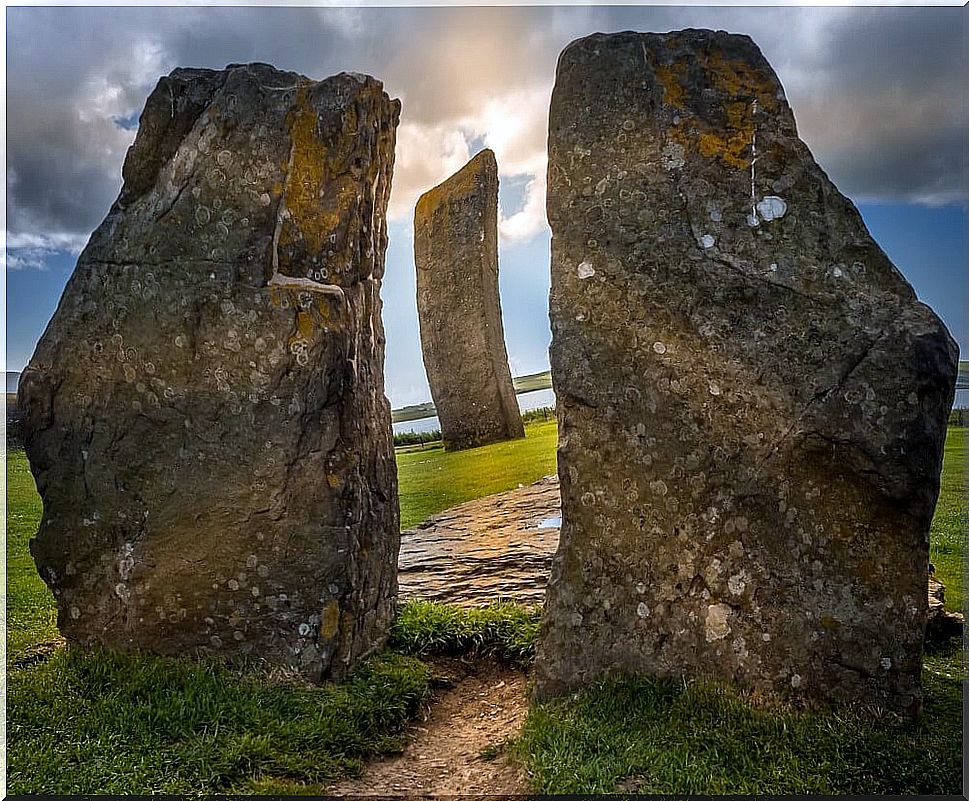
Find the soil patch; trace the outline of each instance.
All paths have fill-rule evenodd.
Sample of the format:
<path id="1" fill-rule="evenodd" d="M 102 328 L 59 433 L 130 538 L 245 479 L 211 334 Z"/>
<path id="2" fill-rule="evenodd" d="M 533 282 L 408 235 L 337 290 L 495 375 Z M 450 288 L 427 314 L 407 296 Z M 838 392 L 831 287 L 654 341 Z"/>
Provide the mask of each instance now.
<path id="1" fill-rule="evenodd" d="M 393 796 L 398 798 L 451 795 L 521 795 L 527 792 L 523 777 L 506 752 L 507 741 L 518 734 L 527 713 L 527 676 L 521 669 L 487 660 L 470 662 L 454 659 L 436 659 L 432 661 L 438 687 L 424 716 L 410 727 L 412 740 L 401 754 L 369 763 L 361 777 L 327 787 L 327 794 L 343 796 Z"/>

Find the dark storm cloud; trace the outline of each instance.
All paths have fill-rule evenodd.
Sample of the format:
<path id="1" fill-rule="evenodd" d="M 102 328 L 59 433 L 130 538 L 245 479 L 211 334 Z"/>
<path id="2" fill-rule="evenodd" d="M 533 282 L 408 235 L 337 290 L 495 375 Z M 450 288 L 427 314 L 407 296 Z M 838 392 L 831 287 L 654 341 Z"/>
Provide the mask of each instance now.
<path id="1" fill-rule="evenodd" d="M 937 202 L 965 199 L 967 178 L 966 16 L 961 9 L 705 8 L 686 7 L 450 8 L 34 8 L 8 10 L 7 213 L 11 244 L 80 242 L 101 220 L 119 188 L 121 162 L 134 133 L 117 122 L 136 116 L 158 77 L 179 65 L 221 67 L 228 63 L 262 60 L 318 78 L 344 69 L 375 73 L 404 104 L 392 213 L 404 217 L 418 193 L 461 164 L 473 139 L 495 147 L 506 176 L 533 177 L 522 218 L 505 228 L 508 235 L 528 236 L 542 226 L 542 184 L 546 107 L 558 53 L 569 40 L 597 30 L 667 30 L 686 26 L 720 28 L 753 36 L 777 71 L 793 105 L 801 134 L 839 187 L 853 198 Z"/>

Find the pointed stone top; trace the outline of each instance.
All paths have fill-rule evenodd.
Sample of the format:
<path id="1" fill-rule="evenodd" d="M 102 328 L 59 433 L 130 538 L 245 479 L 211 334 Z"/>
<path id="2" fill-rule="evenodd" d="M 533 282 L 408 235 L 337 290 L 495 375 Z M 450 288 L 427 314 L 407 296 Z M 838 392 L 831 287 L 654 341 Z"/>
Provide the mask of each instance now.
<path id="1" fill-rule="evenodd" d="M 493 187 L 493 191 L 497 192 L 498 172 L 496 157 L 492 149 L 486 148 L 481 150 L 460 169 L 443 182 L 426 192 L 419 198 L 415 212 L 418 217 L 431 212 L 446 200 L 461 197 L 484 188 Z"/>

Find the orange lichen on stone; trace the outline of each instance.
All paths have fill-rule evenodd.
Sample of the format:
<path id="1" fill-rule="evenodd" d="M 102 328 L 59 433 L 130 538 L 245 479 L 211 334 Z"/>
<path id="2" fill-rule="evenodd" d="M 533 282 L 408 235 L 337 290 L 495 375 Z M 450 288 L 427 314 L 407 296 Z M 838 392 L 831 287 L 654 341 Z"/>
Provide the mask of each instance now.
<path id="1" fill-rule="evenodd" d="M 331 640 L 338 634 L 340 619 L 340 609 L 337 600 L 331 600 L 326 604 L 320 617 L 320 624 L 319 635 L 321 640 Z"/>
<path id="2" fill-rule="evenodd" d="M 315 328 L 312 315 L 306 312 L 299 312 L 297 315 L 297 326 L 298 338 L 306 340 L 311 338 Z"/>
<path id="3" fill-rule="evenodd" d="M 738 98 L 749 97 L 750 101 L 756 99 L 765 110 L 770 110 L 776 103 L 774 95 L 777 87 L 768 80 L 763 72 L 753 69 L 743 61 L 725 58 L 721 53 L 713 53 L 706 56 L 701 63 L 710 84 L 720 92 L 730 98 Z"/>
<path id="4" fill-rule="evenodd" d="M 662 85 L 665 93 L 664 102 L 669 105 L 680 109 L 684 108 L 684 90 L 680 82 L 680 78 L 685 70 L 685 65 L 680 62 L 675 62 L 670 65 L 654 65 L 654 72 Z"/>
<path id="5" fill-rule="evenodd" d="M 291 157 L 283 197 L 284 202 L 292 223 L 302 235 L 308 247 L 314 250 L 320 250 L 329 231 L 321 213 L 320 195 L 326 178 L 327 147 L 317 135 L 318 115 L 309 101 L 307 86 L 297 88 L 296 108 L 289 114 L 287 121 L 291 137 Z M 285 245 L 283 235 L 280 243 Z M 283 233 L 288 233 L 285 227 Z"/>
<path id="6" fill-rule="evenodd" d="M 727 130 L 723 133 L 708 131 L 700 134 L 696 148 L 703 156 L 710 158 L 718 157 L 728 165 L 741 169 L 749 169 L 754 130 L 753 125 L 753 106 L 749 103 L 739 101 L 730 103 L 726 106 L 727 118 Z"/>
<path id="7" fill-rule="evenodd" d="M 839 629 L 841 625 L 841 621 L 830 615 L 821 615 L 820 621 L 822 628 L 829 631 L 833 631 Z"/>
<path id="8" fill-rule="evenodd" d="M 688 150 L 693 149 L 706 158 L 716 158 L 737 169 L 749 169 L 754 137 L 754 100 L 767 108 L 773 101 L 773 88 L 742 62 L 724 59 L 719 53 L 705 57 L 700 63 L 708 85 L 724 97 L 725 125 L 722 129 L 715 128 L 696 115 L 692 115 L 693 131 L 688 134 L 684 127 L 672 128 L 670 137 Z M 679 61 L 669 66 L 655 66 L 654 70 L 664 88 L 667 104 L 686 110 L 683 87 L 679 79 L 685 68 Z"/>

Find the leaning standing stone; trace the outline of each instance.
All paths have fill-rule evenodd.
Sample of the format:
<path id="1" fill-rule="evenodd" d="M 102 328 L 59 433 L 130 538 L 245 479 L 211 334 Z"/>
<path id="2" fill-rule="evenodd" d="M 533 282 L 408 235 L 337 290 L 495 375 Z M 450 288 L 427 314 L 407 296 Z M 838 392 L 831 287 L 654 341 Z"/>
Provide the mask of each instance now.
<path id="1" fill-rule="evenodd" d="M 384 215 L 390 190 L 399 107 L 373 78 L 345 73 L 317 82 L 258 63 L 219 71 L 179 69 L 158 82 L 141 117 L 138 135 L 125 160 L 121 194 L 83 253 L 20 385 L 29 460 L 44 502 L 44 518 L 31 548 L 40 571 L 57 598 L 59 627 L 70 641 L 169 654 L 198 651 L 253 656 L 296 667 L 309 677 L 337 676 L 383 642 L 395 599 L 399 515 L 389 407 L 383 385 L 384 338 L 379 295 L 387 237 Z"/>
<path id="2" fill-rule="evenodd" d="M 793 115 L 773 70 L 749 38 L 705 31 L 591 36 L 571 44 L 560 57 L 550 113 L 548 213 L 552 229 L 551 362 L 559 410 L 563 529 L 549 589 L 537 662 L 537 694 L 545 696 L 613 674 L 708 676 L 811 699 L 873 703 L 908 712 L 918 711 L 927 578 L 928 529 L 938 491 L 942 449 L 956 372 L 957 348 L 944 327 L 871 238 L 854 206 L 833 186 L 797 135 Z"/>
<path id="3" fill-rule="evenodd" d="M 445 182 L 421 196 L 415 210 L 415 259 L 417 270 L 417 299 L 424 362 L 446 449 L 455 450 L 525 436 L 511 377 L 504 338 L 499 296 L 497 239 L 498 177 L 495 155 L 487 148 Z"/>

